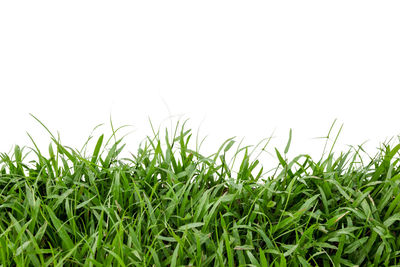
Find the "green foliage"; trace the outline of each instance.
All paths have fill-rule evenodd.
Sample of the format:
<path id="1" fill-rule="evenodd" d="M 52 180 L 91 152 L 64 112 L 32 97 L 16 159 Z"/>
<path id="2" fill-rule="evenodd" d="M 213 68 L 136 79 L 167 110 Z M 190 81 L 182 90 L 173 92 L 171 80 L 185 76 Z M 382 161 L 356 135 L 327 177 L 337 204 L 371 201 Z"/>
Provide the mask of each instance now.
<path id="1" fill-rule="evenodd" d="M 341 154 L 336 159 L 331 151 L 317 162 L 307 155 L 300 155 L 289 161 L 287 155 L 292 137 L 292 130 L 283 154 L 276 149 L 279 165 L 273 175 L 267 176 L 257 159 L 253 159 L 249 147 L 238 147 L 229 164 L 227 157 L 236 141 L 229 139 L 209 158 L 190 148 L 191 131 L 178 124 L 173 135 L 166 131 L 164 140 L 157 131 L 141 145 L 136 154 L 129 158 L 119 158 L 124 146 L 115 131 L 105 144 L 104 134 L 98 138 L 92 154 L 87 156 L 75 149 L 65 146 L 51 134 L 52 142 L 49 147 L 49 157 L 45 157 L 34 143 L 34 160 L 26 162 L 26 148 L 15 147 L 13 155 L 1 154 L 0 161 L 0 265 L 5 266 L 181 266 L 346 266 L 362 265 L 389 266 L 400 264 L 400 191 L 399 145 L 392 147 L 386 144 L 367 165 L 359 160 L 361 148 Z M 240 154 L 239 171 L 234 171 L 234 163 Z M 113 137 L 115 142 L 108 146 Z"/>

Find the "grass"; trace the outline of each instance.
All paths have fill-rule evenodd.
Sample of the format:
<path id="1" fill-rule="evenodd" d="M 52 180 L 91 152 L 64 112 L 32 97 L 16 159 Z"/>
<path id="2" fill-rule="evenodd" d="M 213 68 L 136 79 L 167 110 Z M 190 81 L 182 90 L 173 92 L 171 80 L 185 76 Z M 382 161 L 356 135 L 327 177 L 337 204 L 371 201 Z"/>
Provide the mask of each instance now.
<path id="1" fill-rule="evenodd" d="M 191 144 L 192 132 L 178 123 L 172 131 L 165 130 L 164 137 L 158 129 L 141 144 L 136 153 L 124 158 L 120 156 L 124 148 L 123 139 L 116 138 L 118 128 L 107 140 L 103 134 L 96 141 L 90 155 L 82 152 L 88 148 L 88 141 L 82 151 L 65 146 L 49 131 L 52 140 L 46 157 L 32 139 L 34 148 L 15 146 L 13 153 L 0 155 L 0 266 L 247 266 L 387 266 L 400 265 L 400 191 L 399 145 L 382 144 L 376 155 L 364 163 L 361 145 L 335 157 L 332 150 L 317 161 L 306 155 L 300 155 L 291 159 L 287 158 L 291 137 L 283 152 L 275 151 L 279 164 L 272 174 L 266 175 L 252 148 L 237 146 L 234 139 L 229 139 L 211 156 L 200 155 L 198 138 L 194 150 Z M 34 156 L 31 161 L 27 161 L 28 155 Z"/>

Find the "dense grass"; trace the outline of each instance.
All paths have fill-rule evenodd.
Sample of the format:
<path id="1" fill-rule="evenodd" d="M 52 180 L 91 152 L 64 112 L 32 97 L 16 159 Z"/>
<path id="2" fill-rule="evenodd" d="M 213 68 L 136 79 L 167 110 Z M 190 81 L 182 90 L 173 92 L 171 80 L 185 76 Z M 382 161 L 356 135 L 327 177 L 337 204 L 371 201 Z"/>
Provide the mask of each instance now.
<path id="1" fill-rule="evenodd" d="M 203 156 L 198 149 L 191 149 L 191 133 L 178 123 L 172 132 L 166 130 L 163 138 L 158 130 L 142 144 L 135 154 L 125 159 L 119 156 L 123 148 L 122 139 L 115 139 L 116 130 L 108 141 L 101 135 L 95 143 L 93 152 L 89 155 L 61 144 L 54 134 L 46 157 L 31 139 L 35 148 L 21 148 L 16 145 L 13 153 L 0 155 L 0 265 L 5 266 L 70 266 L 74 265 L 95 266 L 337 266 L 391 266 L 400 264 L 400 191 L 399 145 L 383 144 L 376 155 L 365 164 L 360 156 L 361 146 L 336 156 L 331 151 L 317 161 L 305 154 L 287 160 L 290 139 L 283 152 L 275 151 L 280 163 L 276 170 L 267 175 L 248 147 L 237 146 L 230 138 L 211 156 Z M 25 160 L 29 151 L 36 158 L 31 161 Z M 233 153 L 228 161 L 228 153 Z"/>

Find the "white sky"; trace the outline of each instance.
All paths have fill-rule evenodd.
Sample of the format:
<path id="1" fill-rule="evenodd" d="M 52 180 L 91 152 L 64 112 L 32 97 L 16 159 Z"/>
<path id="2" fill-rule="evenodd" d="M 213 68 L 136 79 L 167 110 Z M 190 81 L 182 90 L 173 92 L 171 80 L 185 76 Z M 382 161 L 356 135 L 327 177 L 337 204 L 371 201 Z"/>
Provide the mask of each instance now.
<path id="1" fill-rule="evenodd" d="M 208 135 L 204 148 L 214 152 L 222 141 L 233 136 L 246 137 L 244 144 L 253 144 L 276 131 L 268 151 L 276 147 L 283 150 L 287 140 L 289 129 L 293 128 L 291 155 L 306 153 L 316 156 L 320 155 L 324 142 L 312 138 L 326 135 L 334 119 L 338 118 L 336 130 L 344 124 L 337 149 L 342 150 L 349 144 L 356 145 L 368 140 L 367 149 L 374 152 L 378 143 L 400 134 L 398 110 L 400 97 L 400 1 L 146 1 L 80 1 L 0 1 L 0 8 L 0 152 L 8 152 L 13 144 L 30 145 L 26 131 L 30 132 L 43 149 L 47 148 L 49 137 L 28 114 L 32 113 L 38 117 L 52 130 L 59 131 L 65 144 L 75 147 L 81 147 L 95 125 L 108 122 L 111 113 L 115 125 L 132 124 L 136 131 L 127 137 L 128 151 L 136 151 L 138 142 L 150 132 L 148 117 L 156 124 L 170 125 L 167 119 L 170 115 L 190 119 L 189 124 L 196 131 L 201 124 L 200 136 Z"/>

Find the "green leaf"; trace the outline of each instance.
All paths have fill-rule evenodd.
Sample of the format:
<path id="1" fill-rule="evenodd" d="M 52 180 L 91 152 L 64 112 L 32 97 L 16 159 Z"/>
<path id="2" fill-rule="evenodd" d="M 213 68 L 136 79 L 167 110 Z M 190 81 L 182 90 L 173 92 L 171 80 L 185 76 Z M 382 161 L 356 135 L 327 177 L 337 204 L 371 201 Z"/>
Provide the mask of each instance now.
<path id="1" fill-rule="evenodd" d="M 96 144 L 95 149 L 92 156 L 91 162 L 94 164 L 95 164 L 98 158 L 98 157 L 101 147 L 104 137 L 104 134 L 102 134 L 99 138 Z"/>
<path id="2" fill-rule="evenodd" d="M 284 154 L 287 154 L 289 150 L 291 142 L 292 136 L 292 129 L 290 129 L 289 134 L 289 138 L 286 146 L 284 152 Z"/>
<path id="3" fill-rule="evenodd" d="M 190 223 L 179 227 L 178 230 L 180 231 L 184 231 L 194 228 L 200 227 L 204 225 L 204 222 L 197 222 L 193 223 Z"/>
<path id="4" fill-rule="evenodd" d="M 226 146 L 224 149 L 224 152 L 226 152 L 234 145 L 235 141 L 233 140 L 231 140 Z"/>
<path id="5" fill-rule="evenodd" d="M 50 217 L 54 227 L 62 241 L 63 244 L 66 249 L 70 250 L 74 248 L 74 244 L 73 242 L 66 231 L 64 226 L 61 222 L 57 217 L 53 211 L 50 207 L 46 206 L 46 209 Z"/>

